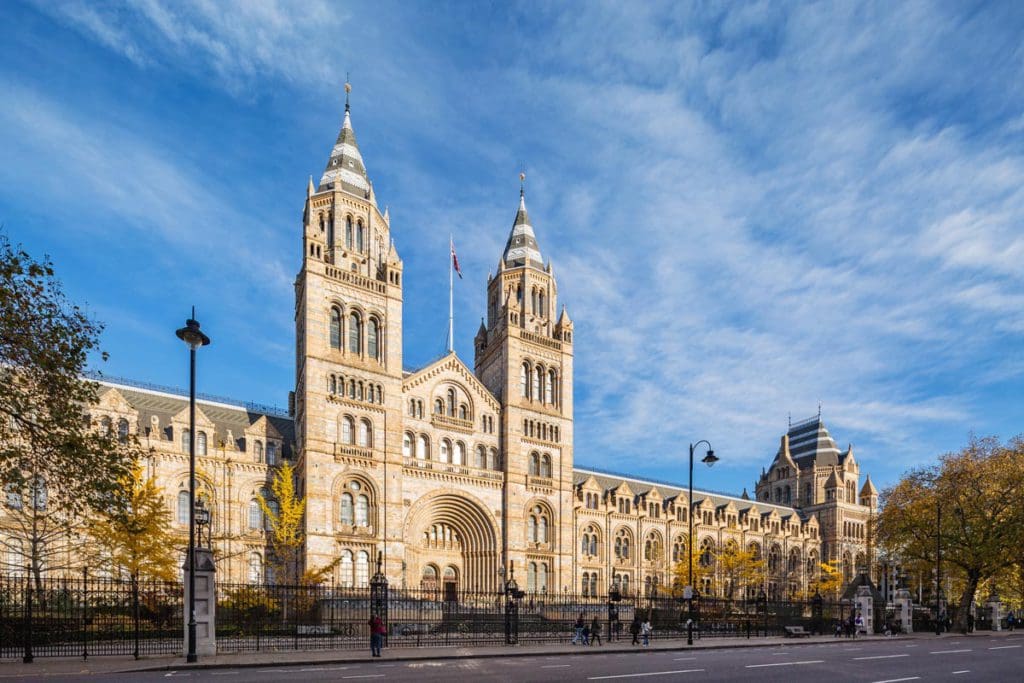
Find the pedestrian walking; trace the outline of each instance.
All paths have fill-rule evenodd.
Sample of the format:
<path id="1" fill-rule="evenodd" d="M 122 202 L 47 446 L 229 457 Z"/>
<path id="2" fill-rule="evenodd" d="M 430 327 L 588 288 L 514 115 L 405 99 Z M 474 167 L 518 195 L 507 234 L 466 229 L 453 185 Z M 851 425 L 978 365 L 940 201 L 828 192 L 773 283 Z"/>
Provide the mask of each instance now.
<path id="1" fill-rule="evenodd" d="M 382 657 L 381 651 L 383 643 L 383 638 L 386 632 L 386 628 L 380 616 L 374 613 L 368 623 L 370 630 L 370 635 L 371 653 L 372 657 Z"/>
<path id="2" fill-rule="evenodd" d="M 650 638 L 653 632 L 653 628 L 650 622 L 649 618 L 644 621 L 641 627 L 641 631 L 643 643 L 643 647 L 648 647 Z"/>
<path id="3" fill-rule="evenodd" d="M 639 641 L 638 637 L 641 631 L 641 626 L 638 615 L 636 616 L 631 623 L 629 630 L 632 637 L 631 645 L 639 645 Z"/>
<path id="4" fill-rule="evenodd" d="M 600 636 L 601 627 L 598 619 L 595 615 L 591 623 L 590 632 L 590 645 L 592 646 L 595 640 L 602 644 L 601 641 L 601 634 Z"/>
<path id="5" fill-rule="evenodd" d="M 571 642 L 573 644 L 582 644 L 585 624 L 582 613 L 577 619 L 574 626 L 574 635 Z"/>
<path id="6" fill-rule="evenodd" d="M 857 613 L 854 622 L 853 634 L 853 638 L 856 639 L 858 634 L 863 627 L 864 623 L 863 619 L 860 613 Z"/>

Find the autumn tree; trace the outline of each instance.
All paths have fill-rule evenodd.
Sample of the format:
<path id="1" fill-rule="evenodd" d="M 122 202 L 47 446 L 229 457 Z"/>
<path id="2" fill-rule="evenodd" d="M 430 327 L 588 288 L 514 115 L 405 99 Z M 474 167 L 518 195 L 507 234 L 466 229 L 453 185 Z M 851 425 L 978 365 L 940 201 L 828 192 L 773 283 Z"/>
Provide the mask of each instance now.
<path id="1" fill-rule="evenodd" d="M 738 588 L 742 593 L 750 586 L 758 586 L 762 585 L 766 569 L 766 561 L 751 549 L 744 550 L 734 544 L 730 544 L 717 554 L 718 577 L 721 584 L 719 591 L 722 596 L 732 600 Z"/>
<path id="2" fill-rule="evenodd" d="M 818 593 L 824 597 L 838 600 L 840 593 L 844 586 L 844 581 L 842 572 L 839 566 L 839 560 L 832 560 L 826 562 L 820 563 L 818 577 L 809 586 L 809 592 L 813 591 Z"/>
<path id="3" fill-rule="evenodd" d="M 961 451 L 941 456 L 937 465 L 911 470 L 898 483 L 884 491 L 877 530 L 879 544 L 896 556 L 934 566 L 936 561 L 936 544 L 941 548 L 943 571 L 951 577 L 959 593 L 958 628 L 965 629 L 968 610 L 980 585 L 1009 571 L 1020 561 L 1019 550 L 1024 540 L 1024 507 L 1020 502 L 1020 493 L 1024 488 L 1024 439 L 1019 437 L 1004 445 L 994 438 L 974 439 Z"/>
<path id="4" fill-rule="evenodd" d="M 82 379 L 90 355 L 99 353 L 98 344 L 102 326 L 67 300 L 49 259 L 36 260 L 0 233 L 0 441 L 0 480 L 15 521 L 7 533 L 15 535 L 16 550 L 38 579 L 42 572 L 53 568 L 61 546 L 88 510 L 124 504 L 119 484 L 131 470 L 133 457 L 109 430 L 96 429 L 86 417 L 87 407 L 97 403 L 99 384 Z"/>
<path id="5" fill-rule="evenodd" d="M 300 557 L 305 540 L 303 523 L 305 508 L 305 499 L 297 494 L 295 487 L 294 468 L 290 463 L 284 462 L 277 468 L 271 486 L 272 496 L 268 498 L 261 493 L 257 498 L 265 518 L 268 532 L 268 543 L 270 551 L 268 561 L 274 568 L 276 578 L 285 583 L 298 583 L 302 577 L 298 570 Z"/>
<path id="6" fill-rule="evenodd" d="M 145 476 L 141 466 L 136 466 L 123 483 L 130 503 L 122 508 L 114 507 L 101 511 L 87 527 L 100 565 L 112 566 L 115 573 L 127 575 L 135 585 L 141 579 L 175 580 L 179 577 L 178 556 L 175 539 L 170 530 L 170 514 L 154 478 Z"/>
<path id="7" fill-rule="evenodd" d="M 682 596 L 684 588 L 690 584 L 691 570 L 694 590 L 700 593 L 700 586 L 704 585 L 706 579 L 714 577 L 714 552 L 702 559 L 700 549 L 694 547 L 692 554 L 686 550 L 692 547 L 693 537 L 691 537 L 683 551 L 683 555 L 675 564 L 673 568 L 672 591 L 675 597 Z"/>

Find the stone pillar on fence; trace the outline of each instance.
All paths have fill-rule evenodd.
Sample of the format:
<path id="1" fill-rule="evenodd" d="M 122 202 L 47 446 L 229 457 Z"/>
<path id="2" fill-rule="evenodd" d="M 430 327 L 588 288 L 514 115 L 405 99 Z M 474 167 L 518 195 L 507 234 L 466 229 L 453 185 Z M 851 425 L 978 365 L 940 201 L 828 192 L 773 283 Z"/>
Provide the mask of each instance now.
<path id="1" fill-rule="evenodd" d="M 874 625 L 873 599 L 870 587 L 863 585 L 857 589 L 855 600 L 855 607 L 862 617 L 863 627 L 868 634 L 873 633 Z"/>
<path id="2" fill-rule="evenodd" d="M 913 633 L 913 609 L 911 596 L 909 591 L 905 589 L 900 589 L 895 592 L 894 602 L 898 618 L 902 633 Z"/>
<path id="3" fill-rule="evenodd" d="M 986 606 L 990 614 L 992 631 L 1001 631 L 1001 626 L 1000 622 L 1002 614 L 1001 601 L 997 593 L 993 590 L 986 602 Z"/>
<path id="4" fill-rule="evenodd" d="M 199 656 L 216 656 L 216 594 L 215 565 L 211 549 L 197 548 L 195 562 L 196 566 L 195 587 L 196 641 L 196 651 Z M 184 642 L 186 652 L 188 643 L 189 605 L 189 571 L 187 559 L 183 568 L 184 590 Z"/>

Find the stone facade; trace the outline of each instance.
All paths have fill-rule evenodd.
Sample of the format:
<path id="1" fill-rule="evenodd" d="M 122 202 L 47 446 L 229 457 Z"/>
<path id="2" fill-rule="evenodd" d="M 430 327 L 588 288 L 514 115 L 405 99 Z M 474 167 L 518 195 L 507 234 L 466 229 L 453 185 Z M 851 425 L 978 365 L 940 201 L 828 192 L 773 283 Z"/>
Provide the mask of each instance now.
<path id="1" fill-rule="evenodd" d="M 413 372 L 403 369 L 403 265 L 393 240 L 388 212 L 381 212 L 358 147 L 346 103 L 344 122 L 319 185 L 309 181 L 302 220 L 302 261 L 295 283 L 296 379 L 287 414 L 234 403 L 200 400 L 197 411 L 199 489 L 211 507 L 221 581 L 270 579 L 265 533 L 256 497 L 268 493 L 276 465 L 286 458 L 295 463 L 299 490 L 307 500 L 304 569 L 333 565 L 333 581 L 341 585 L 366 585 L 379 552 L 391 586 L 433 588 L 447 593 L 499 590 L 513 565 L 520 585 L 532 592 L 567 590 L 603 595 L 614 582 L 626 593 L 671 584 L 673 567 L 686 556 L 687 493 L 676 485 L 573 468 L 573 327 L 565 307 L 559 308 L 557 284 L 551 264 L 542 257 L 522 193 L 506 247 L 487 283 L 487 318 L 475 336 L 473 369 L 452 352 Z M 802 590 L 822 559 L 846 560 L 848 572 L 867 551 L 866 524 L 878 501 L 869 481 L 856 497 L 859 469 L 851 453 L 832 453 L 814 430 L 815 449 L 806 449 L 807 434 L 793 428 L 784 438 L 778 456 L 757 484 L 757 499 L 695 491 L 693 510 L 697 545 L 718 550 L 733 544 L 765 554 L 771 569 L 762 589 L 777 595 Z M 150 453 L 146 466 L 164 490 L 184 545 L 187 515 L 187 400 L 177 393 L 125 383 L 104 382 L 101 402 L 90 411 L 94 420 L 139 436 Z M 799 458 L 787 450 L 793 435 L 803 439 Z"/>

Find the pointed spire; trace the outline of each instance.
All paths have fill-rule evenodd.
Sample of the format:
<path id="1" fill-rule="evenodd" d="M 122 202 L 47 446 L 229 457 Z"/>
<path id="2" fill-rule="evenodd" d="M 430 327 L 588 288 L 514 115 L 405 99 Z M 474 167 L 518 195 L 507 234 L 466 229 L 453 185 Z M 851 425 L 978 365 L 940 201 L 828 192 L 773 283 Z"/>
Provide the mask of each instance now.
<path id="1" fill-rule="evenodd" d="M 521 187 L 519 205 L 512 229 L 506 244 L 502 259 L 507 267 L 530 266 L 544 271 L 544 262 L 529 217 L 525 203 L 525 173 L 520 173 Z"/>
<path id="2" fill-rule="evenodd" d="M 861 497 L 874 496 L 878 494 L 878 492 L 876 488 L 872 482 L 869 475 L 867 475 L 865 483 L 860 493 Z"/>
<path id="3" fill-rule="evenodd" d="M 346 99 L 345 112 L 342 126 L 319 184 L 319 191 L 324 191 L 330 186 L 343 190 L 360 197 L 368 198 L 372 190 L 351 123 L 349 97 L 351 86 L 347 81 L 345 85 Z"/>
<path id="4" fill-rule="evenodd" d="M 744 487 L 741 497 L 744 500 L 748 500 L 750 499 L 746 487 Z"/>
<path id="5" fill-rule="evenodd" d="M 311 174 L 309 177 L 307 189 L 307 197 L 310 197 L 315 192 L 315 188 L 313 184 L 313 180 Z"/>

